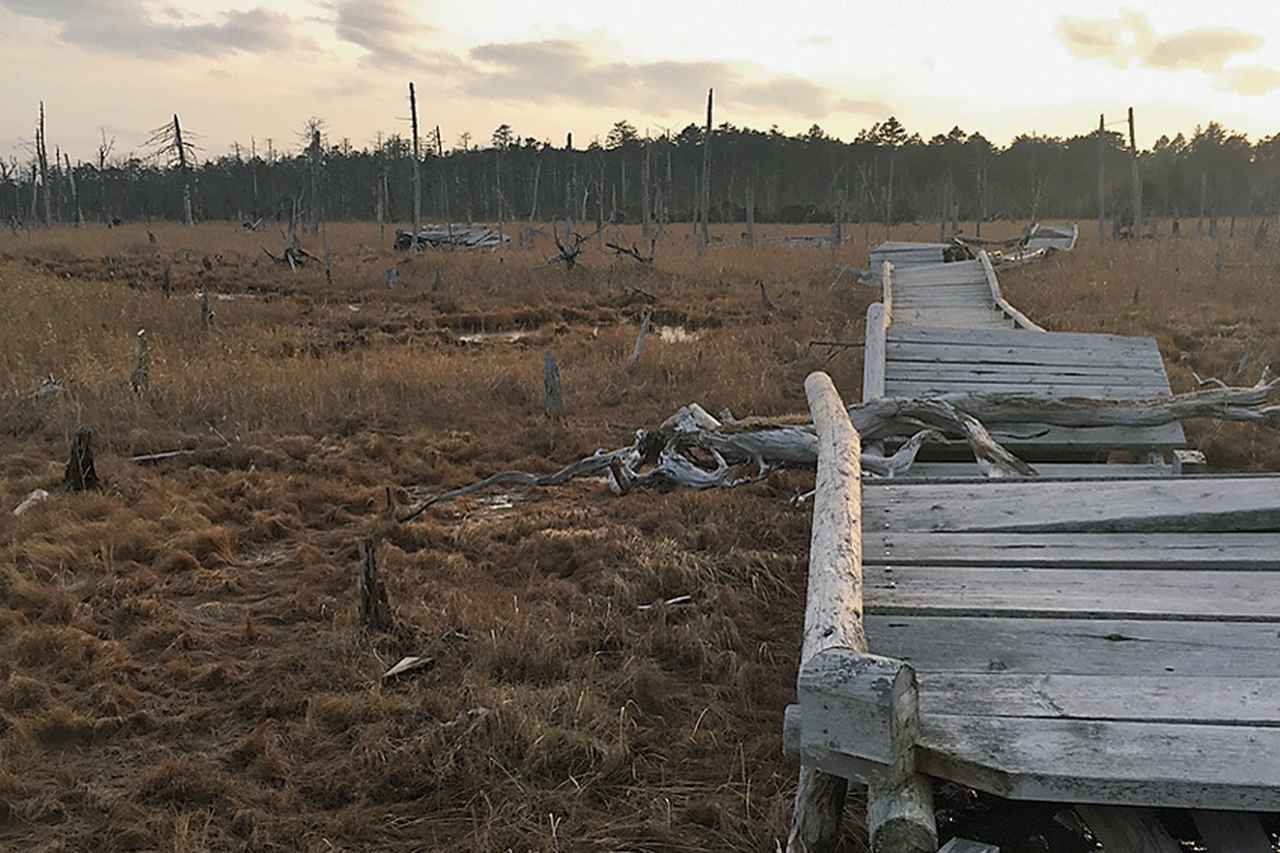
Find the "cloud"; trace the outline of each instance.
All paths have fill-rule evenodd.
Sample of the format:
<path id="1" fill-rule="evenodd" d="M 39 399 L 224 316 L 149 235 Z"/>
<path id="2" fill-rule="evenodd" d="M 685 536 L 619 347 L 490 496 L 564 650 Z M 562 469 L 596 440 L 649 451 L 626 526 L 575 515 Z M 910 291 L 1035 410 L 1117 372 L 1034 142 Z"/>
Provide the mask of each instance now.
<path id="1" fill-rule="evenodd" d="M 361 47 L 367 52 L 362 60 L 365 64 L 390 70 L 399 70 L 423 67 L 437 71 L 447 67 L 454 67 L 461 62 L 450 54 L 415 49 L 415 42 L 435 29 L 418 21 L 410 3 L 400 0 L 337 0 L 330 6 L 336 14 L 333 21 L 338 38 Z"/>
<path id="2" fill-rule="evenodd" d="M 1152 67 L 1173 69 L 1186 68 L 1217 72 L 1222 70 L 1226 62 L 1236 54 L 1254 51 L 1263 45 L 1264 39 L 1256 34 L 1221 28 L 1200 28 L 1161 39 L 1145 58 L 1146 64 Z"/>
<path id="3" fill-rule="evenodd" d="M 1082 58 L 1104 60 L 1121 67 L 1128 65 L 1134 57 L 1145 55 L 1157 44 L 1154 32 L 1143 13 L 1124 11 L 1116 19 L 1094 19 L 1063 17 L 1057 23 L 1057 34 L 1072 54 Z"/>
<path id="4" fill-rule="evenodd" d="M 171 23 L 158 20 L 137 0 L 0 0 L 0 7 L 24 16 L 48 21 L 58 25 L 60 37 L 64 42 L 95 50 L 152 58 L 177 54 L 191 54 L 213 57 L 239 52 L 259 53 L 286 49 L 299 41 L 293 34 L 293 20 L 286 15 L 261 8 L 220 13 L 216 22 Z M 167 11 L 165 16 L 171 20 L 183 21 Z"/>
<path id="5" fill-rule="evenodd" d="M 1280 87 L 1280 72 L 1260 65 L 1226 66 L 1237 55 L 1257 51 L 1264 43 L 1263 36 L 1248 31 L 1218 27 L 1200 27 L 1162 36 L 1157 34 L 1143 13 L 1127 10 L 1114 18 L 1086 18 L 1062 17 L 1057 24 L 1058 37 L 1072 54 L 1081 58 L 1106 61 L 1118 67 L 1127 67 L 1135 62 L 1140 67 L 1163 70 L 1198 70 L 1215 75 L 1219 87 L 1243 94 L 1254 95 L 1265 94 Z"/>
<path id="6" fill-rule="evenodd" d="M 1259 65 L 1245 65 L 1228 69 L 1218 78 L 1219 86 L 1239 94 L 1248 95 L 1265 95 L 1280 88 L 1280 70 Z"/>
<path id="7" fill-rule="evenodd" d="M 767 77 L 727 62 L 711 61 L 598 62 L 577 42 L 557 39 L 480 45 L 467 54 L 474 66 L 461 79 L 462 90 L 472 97 L 523 102 L 565 101 L 585 105 L 629 108 L 655 115 L 686 111 L 690 102 L 700 102 L 706 88 L 715 87 L 717 102 L 725 106 L 787 114 L 811 120 L 823 118 L 834 111 L 862 112 L 869 102 L 839 100 L 833 92 L 813 82 L 794 76 Z"/>

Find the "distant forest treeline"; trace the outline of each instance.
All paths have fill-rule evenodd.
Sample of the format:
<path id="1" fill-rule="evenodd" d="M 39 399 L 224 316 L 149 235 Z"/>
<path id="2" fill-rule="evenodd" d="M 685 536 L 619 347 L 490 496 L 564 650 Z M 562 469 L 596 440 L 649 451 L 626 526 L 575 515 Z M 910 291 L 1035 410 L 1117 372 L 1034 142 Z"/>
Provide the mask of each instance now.
<path id="1" fill-rule="evenodd" d="M 960 219 L 1096 217 L 1100 147 L 1108 216 L 1130 217 L 1131 169 L 1127 137 L 1111 130 L 1066 138 L 1021 135 L 1003 148 L 958 128 L 925 140 L 890 117 L 845 142 L 815 126 L 798 136 L 720 124 L 711 135 L 710 221 L 742 221 L 751 197 L 757 221 L 830 222 L 838 210 L 848 222 L 936 220 L 945 196 L 958 202 Z M 70 223 L 99 221 L 184 218 L 183 184 L 188 182 L 196 220 L 287 220 L 296 207 L 301 217 L 337 220 L 376 219 L 384 191 L 386 222 L 411 222 L 413 141 L 394 134 L 364 148 L 325 138 L 291 153 L 236 146 L 230 154 L 181 162 L 165 150 L 112 158 L 105 143 L 96 162 L 73 164 L 58 155 L 0 161 L 0 219 L 16 224 Z M 466 135 L 449 151 L 433 131 L 421 144 L 423 221 L 552 219 L 640 221 L 646 180 L 654 221 L 689 221 L 695 215 L 703 156 L 703 130 L 693 123 L 676 134 L 646 139 L 623 120 L 601 141 L 585 147 L 557 146 L 519 135 L 506 124 L 495 130 L 487 146 L 474 146 Z M 1258 141 L 1211 123 L 1188 136 L 1161 137 L 1151 150 L 1140 152 L 1143 210 L 1147 216 L 1229 216 L 1280 211 L 1280 133 Z M 313 119 L 303 140 L 324 124 Z"/>

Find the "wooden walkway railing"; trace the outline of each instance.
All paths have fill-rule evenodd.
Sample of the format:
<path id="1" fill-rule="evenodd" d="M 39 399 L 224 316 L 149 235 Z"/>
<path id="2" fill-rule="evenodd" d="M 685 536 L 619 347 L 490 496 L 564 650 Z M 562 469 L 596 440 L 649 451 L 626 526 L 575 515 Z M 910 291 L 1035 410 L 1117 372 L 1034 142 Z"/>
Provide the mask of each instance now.
<path id="1" fill-rule="evenodd" d="M 805 624 L 797 692 L 812 707 L 830 707 L 831 715 L 803 720 L 798 748 L 806 762 L 802 765 L 788 853 L 811 853 L 832 848 L 838 834 L 849 778 L 868 783 L 868 823 L 873 849 L 932 853 L 938 848 L 931 789 L 927 778 L 914 771 L 914 746 L 918 732 L 917 693 L 914 673 L 904 663 L 868 655 L 863 621 L 860 439 L 829 376 L 814 372 L 804 384 L 817 435 L 818 462 L 810 552 Z M 863 746 L 866 754 L 854 757 L 825 749 L 834 727 L 841 729 L 842 739 Z"/>

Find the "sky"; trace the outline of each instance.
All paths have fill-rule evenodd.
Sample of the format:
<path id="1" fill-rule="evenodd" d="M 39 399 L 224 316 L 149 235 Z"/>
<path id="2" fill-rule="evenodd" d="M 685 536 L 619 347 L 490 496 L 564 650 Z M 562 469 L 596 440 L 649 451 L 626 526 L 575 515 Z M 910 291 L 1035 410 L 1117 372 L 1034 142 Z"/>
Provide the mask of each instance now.
<path id="1" fill-rule="evenodd" d="M 408 132 L 407 82 L 416 82 L 422 125 L 440 125 L 447 144 L 486 141 L 499 124 L 560 147 L 569 131 L 581 148 L 622 118 L 653 134 L 702 121 L 707 87 L 716 88 L 716 122 L 800 133 L 815 124 L 844 139 L 891 115 L 926 138 L 957 125 L 1003 144 L 1020 132 L 1069 136 L 1096 128 L 1100 112 L 1117 123 L 1134 107 L 1140 146 L 1214 119 L 1256 138 L 1280 131 L 1280 6 L 1258 2 L 1167 0 L 1144 9 L 1088 0 L 1054 4 L 1001 0 L 968 6 L 922 0 L 908 4 L 844 0 L 592 2 L 573 0 L 0 0 L 0 157 L 27 158 L 40 100 L 46 102 L 48 141 L 78 159 L 93 160 L 103 131 L 120 155 L 141 150 L 150 132 L 177 112 L 207 158 L 228 152 L 234 144 L 295 150 L 308 117 L 322 117 L 330 140 L 369 145 L 377 133 Z"/>

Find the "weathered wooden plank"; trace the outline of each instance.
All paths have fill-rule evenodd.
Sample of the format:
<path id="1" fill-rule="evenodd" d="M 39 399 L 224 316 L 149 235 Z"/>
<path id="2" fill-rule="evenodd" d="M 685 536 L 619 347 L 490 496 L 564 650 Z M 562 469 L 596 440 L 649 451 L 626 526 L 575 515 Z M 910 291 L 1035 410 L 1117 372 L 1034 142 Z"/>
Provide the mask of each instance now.
<path id="1" fill-rule="evenodd" d="M 1138 569 L 1116 571 L 1094 568 L 1064 568 L 869 565 L 863 570 L 867 613 L 894 615 L 1201 621 L 1250 621 L 1280 623 L 1280 571 L 1213 571 Z"/>
<path id="2" fill-rule="evenodd" d="M 1178 723 L 1193 724 L 1280 726 L 1280 677 L 1230 677 L 1155 675 L 1086 675 L 935 672 L 919 678 L 920 709 L 923 714 L 939 714 Z"/>
<path id="3" fill-rule="evenodd" d="M 1012 383 L 1042 381 L 1064 384 L 1083 381 L 1087 384 L 1135 383 L 1143 385 L 1162 385 L 1167 389 L 1163 376 L 1152 370 L 1138 371 L 1111 365 L 1047 365 L 1037 364 L 1015 365 L 970 364 L 948 363 L 930 364 L 908 361 L 890 361 L 887 368 L 893 375 L 904 380 L 926 380 L 930 378 Z"/>
<path id="4" fill-rule="evenodd" d="M 1096 453 L 1102 450 L 1126 450 L 1140 452 L 1151 450 L 1171 450 L 1185 446 L 1186 439 L 1180 424 L 1169 424 L 1157 427 L 1136 428 L 1123 426 L 1088 428 L 1068 428 L 1029 423 L 1018 425 L 1004 425 L 991 431 L 996 438 L 1009 449 L 1025 453 L 1034 452 L 1044 455 L 1059 452 L 1066 454 Z"/>
<path id="5" fill-rule="evenodd" d="M 986 567 L 1047 567 L 1070 568 L 1106 567 L 1113 570 L 1146 569 L 1239 570 L 1280 571 L 1280 533 L 1043 533 L 1029 534 L 909 532 L 865 530 L 864 535 L 864 564 L 915 565 L 944 565 Z M 1145 466 L 1096 465 L 1072 467 L 1124 468 Z M 911 470 L 924 466 L 919 462 Z"/>
<path id="6" fill-rule="evenodd" d="M 978 532 L 1181 532 L 1210 531 L 1268 532 L 1280 530 L 1280 479 L 1268 477 L 1241 479 L 1200 477 L 1106 483 L 1038 483 L 1034 480 L 996 481 L 986 484 L 937 484 L 909 486 L 887 481 L 869 481 L 863 497 L 863 523 L 866 530 Z"/>
<path id="7" fill-rule="evenodd" d="M 1272 623 L 1134 621 L 1130 620 L 1044 619 L 868 615 L 866 619 L 869 646 L 879 654 L 908 662 L 924 678 L 924 672 L 1105 675 L 1214 675 L 1223 677 L 1280 676 L 1280 633 Z"/>
<path id="8" fill-rule="evenodd" d="M 1174 472 L 1172 466 L 1161 464 L 1116 463 L 1111 464 L 1095 463 L 1044 463 L 1036 462 L 1034 466 L 1042 478 L 1104 479 L 1143 477 L 1158 477 L 1171 476 Z M 898 479 L 986 479 L 975 462 L 926 462 L 916 461 L 905 474 L 898 475 Z"/>
<path id="9" fill-rule="evenodd" d="M 1275 853 L 1270 838 L 1256 815 L 1250 813 L 1227 811 L 1214 811 L 1199 809 L 1193 811 L 1192 816 L 1204 845 L 1210 853 Z"/>
<path id="10" fill-rule="evenodd" d="M 896 331 L 890 339 L 906 342 L 929 343 L 942 343 L 966 345 L 1067 348 L 1074 346 L 1083 346 L 1095 349 L 1110 347 L 1158 350 L 1155 340 L 1151 337 L 1118 335 L 1101 333 L 1083 333 L 1054 331 L 1041 333 L 1018 329 L 998 332 L 983 332 L 970 335 L 953 329 L 914 328 Z"/>
<path id="11" fill-rule="evenodd" d="M 885 392 L 887 396 L 921 397 L 963 391 L 979 392 L 1025 393 L 1051 397 L 1076 397 L 1100 399 L 1143 399 L 1169 396 L 1167 388 L 1156 384 L 1065 384 L 1041 382 L 1015 382 L 1007 383 L 943 378 L 931 381 L 903 379 L 890 374 L 886 377 Z"/>
<path id="12" fill-rule="evenodd" d="M 1163 378 L 1164 370 L 1158 354 L 1137 348 L 1121 349 L 1093 349 L 1069 346 L 1058 349 L 985 346 L 962 346 L 951 344 L 921 344 L 901 341 L 898 336 L 909 327 L 892 326 L 887 336 L 887 356 L 892 361 L 911 361 L 923 363 L 986 364 L 999 365 L 1008 364 L 1083 365 L 1129 367 L 1136 373 L 1156 372 Z"/>
<path id="13" fill-rule="evenodd" d="M 1192 734 L 1186 726 L 1154 723 L 992 718 L 930 714 L 922 720 L 919 763 L 929 773 L 1009 798 L 1066 802 L 1182 808 L 1193 807 L 1271 811 L 1280 808 L 1280 729 L 1239 726 L 1197 726 Z"/>

